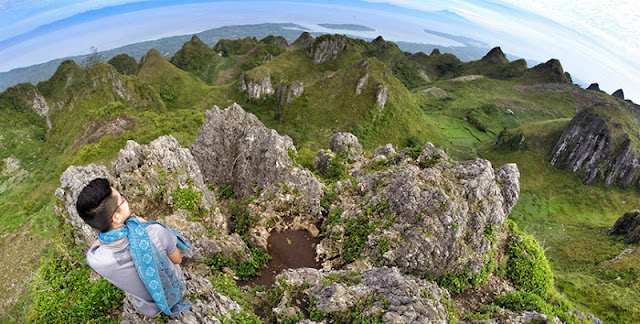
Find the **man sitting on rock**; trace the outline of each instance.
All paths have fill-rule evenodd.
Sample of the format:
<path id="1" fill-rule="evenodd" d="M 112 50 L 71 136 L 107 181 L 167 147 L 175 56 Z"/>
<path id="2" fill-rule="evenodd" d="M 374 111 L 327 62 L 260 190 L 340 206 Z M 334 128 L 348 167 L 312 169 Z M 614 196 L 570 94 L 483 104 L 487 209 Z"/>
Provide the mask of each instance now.
<path id="1" fill-rule="evenodd" d="M 81 218 L 89 225 L 98 231 L 98 239 L 86 254 L 87 264 L 99 274 L 129 295 L 134 305 L 142 314 L 153 317 L 163 312 L 171 316 L 176 316 L 192 305 L 182 300 L 184 286 L 181 280 L 182 272 L 178 265 L 182 260 L 181 251 L 190 245 L 173 229 L 159 222 L 149 222 L 132 217 L 126 197 L 110 186 L 107 179 L 99 178 L 93 180 L 82 189 L 76 203 L 77 210 Z"/>

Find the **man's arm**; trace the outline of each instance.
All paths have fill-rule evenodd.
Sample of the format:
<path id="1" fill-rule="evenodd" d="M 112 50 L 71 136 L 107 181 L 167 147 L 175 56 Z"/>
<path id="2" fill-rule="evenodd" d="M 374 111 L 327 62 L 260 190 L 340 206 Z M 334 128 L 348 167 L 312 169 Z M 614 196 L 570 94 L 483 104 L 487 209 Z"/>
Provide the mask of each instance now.
<path id="1" fill-rule="evenodd" d="M 175 251 L 167 257 L 175 264 L 180 264 L 182 261 L 182 257 L 180 251 L 180 249 L 176 248 L 175 247 Z"/>

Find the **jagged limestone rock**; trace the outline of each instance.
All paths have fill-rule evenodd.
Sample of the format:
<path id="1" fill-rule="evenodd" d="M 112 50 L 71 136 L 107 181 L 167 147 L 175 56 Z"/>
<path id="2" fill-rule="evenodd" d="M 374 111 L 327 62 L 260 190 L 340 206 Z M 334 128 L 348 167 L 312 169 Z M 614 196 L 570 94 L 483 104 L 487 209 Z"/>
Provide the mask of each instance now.
<path id="1" fill-rule="evenodd" d="M 484 257 L 491 247 L 490 241 L 483 235 L 485 228 L 502 224 L 518 198 L 518 181 L 519 173 L 515 164 L 505 165 L 496 172 L 489 161 L 479 159 L 463 162 L 456 162 L 449 159 L 445 153 L 428 142 L 416 162 L 406 155 L 391 160 L 390 169 L 369 173 L 351 171 L 356 178 L 357 188 L 338 192 L 340 197 L 331 208 L 341 207 L 344 211 L 339 222 L 327 229 L 328 234 L 317 247 L 317 254 L 324 262 L 324 269 L 337 268 L 361 258 L 370 262 L 375 266 L 397 266 L 403 272 L 437 277 L 449 273 L 455 273 L 467 269 L 474 274 L 484 266 Z M 359 239 L 364 242 L 359 253 L 344 237 L 358 234 L 346 234 L 347 228 L 359 223 L 356 228 L 370 228 L 370 233 Z"/>
<path id="2" fill-rule="evenodd" d="M 304 91 L 304 83 L 301 81 L 293 81 L 289 87 L 287 97 L 287 102 L 291 102 L 301 96 Z"/>
<path id="3" fill-rule="evenodd" d="M 390 144 L 386 144 L 385 146 L 374 149 L 373 157 L 382 156 L 388 160 L 395 156 L 396 155 L 396 151 L 394 147 Z"/>
<path id="4" fill-rule="evenodd" d="M 386 103 L 388 96 L 388 88 L 381 84 L 377 86 L 376 93 L 376 98 L 377 104 L 379 108 L 383 109 Z"/>
<path id="5" fill-rule="evenodd" d="M 287 136 L 281 136 L 274 130 L 266 128 L 254 115 L 246 112 L 236 103 L 224 110 L 215 106 L 206 113 L 206 119 L 195 142 L 191 147 L 191 151 L 200 167 L 205 180 L 217 186 L 225 186 L 230 188 L 242 199 L 252 196 L 256 191 L 255 187 L 263 188 L 270 184 L 284 182 L 293 166 L 293 161 L 289 158 L 288 151 L 296 152 L 292 139 Z"/>
<path id="6" fill-rule="evenodd" d="M 579 112 L 571 121 L 554 147 L 550 159 L 550 163 L 562 169 L 567 169 L 574 172 L 580 170 L 585 173 L 584 183 L 590 184 L 597 180 L 603 181 L 607 184 L 616 184 L 622 187 L 626 187 L 632 184 L 638 186 L 640 182 L 640 159 L 637 126 L 640 119 L 640 113 L 634 108 L 625 103 L 609 103 L 607 104 L 596 104 Z"/>
<path id="7" fill-rule="evenodd" d="M 360 95 L 362 91 L 362 89 L 366 86 L 368 81 L 369 75 L 367 72 L 362 78 L 360 78 L 356 86 L 355 94 L 358 95 Z"/>
<path id="8" fill-rule="evenodd" d="M 303 268 L 285 270 L 278 278 L 290 287 L 302 288 L 308 286 L 303 292 L 309 299 L 316 300 L 317 309 L 322 312 L 330 313 L 338 317 L 357 307 L 369 302 L 368 307 L 362 311 L 362 315 L 374 314 L 379 315 L 384 323 L 448 323 L 448 316 L 446 307 L 439 301 L 451 298 L 445 289 L 440 288 L 434 283 L 410 276 L 401 274 L 397 268 L 378 268 L 368 269 L 360 273 L 349 271 L 341 271 L 323 272 L 315 269 Z M 286 293 L 280 303 L 284 305 L 292 298 Z M 275 313 L 282 312 L 285 308 L 277 308 Z M 334 283 L 332 278 L 338 278 Z"/>
<path id="9" fill-rule="evenodd" d="M 280 135 L 274 130 L 268 129 L 253 115 L 245 112 L 239 105 L 235 104 L 224 110 L 215 107 L 207 112 L 205 122 L 191 150 L 202 171 L 205 180 L 219 187 L 228 187 L 236 193 L 239 199 L 245 199 L 261 191 L 259 195 L 248 208 L 256 215 L 261 215 L 260 220 L 250 233 L 250 240 L 255 246 L 266 247 L 266 241 L 269 236 L 268 220 L 273 218 L 277 229 L 304 229 L 318 233 L 314 226 L 321 214 L 320 199 L 323 194 L 323 185 L 307 170 L 294 165 L 289 155 L 297 152 L 290 137 Z"/>
<path id="10" fill-rule="evenodd" d="M 329 144 L 329 149 L 333 152 L 337 154 L 344 152 L 346 152 L 348 159 L 354 160 L 362 156 L 363 150 L 356 136 L 350 133 L 344 132 L 334 133 L 331 138 Z"/>
<path id="11" fill-rule="evenodd" d="M 342 50 L 348 47 L 348 40 L 346 36 L 342 35 L 323 35 L 315 39 L 315 40 L 308 48 L 308 54 L 315 64 L 320 64 L 328 62 L 334 60 Z"/>
<path id="12" fill-rule="evenodd" d="M 271 83 L 271 78 L 270 74 L 267 74 L 261 78 L 254 79 L 246 75 L 248 74 L 242 74 L 240 81 L 240 90 L 247 93 L 249 99 L 254 100 L 259 100 L 270 95 L 274 94 L 275 92 Z"/>

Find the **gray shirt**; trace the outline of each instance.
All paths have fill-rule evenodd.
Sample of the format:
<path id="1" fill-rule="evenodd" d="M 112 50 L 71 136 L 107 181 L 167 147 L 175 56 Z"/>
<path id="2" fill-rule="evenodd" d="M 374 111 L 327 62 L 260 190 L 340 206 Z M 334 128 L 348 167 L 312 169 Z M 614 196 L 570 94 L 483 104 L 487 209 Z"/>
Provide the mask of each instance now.
<path id="1" fill-rule="evenodd" d="M 126 237 L 122 242 L 116 245 L 98 245 L 89 249 L 86 256 L 87 264 L 99 274 L 129 295 L 134 305 L 142 314 L 153 317 L 157 316 L 161 311 L 157 306 L 148 292 L 138 274 L 129 251 L 129 242 Z M 158 249 L 172 268 L 178 278 L 182 278 L 182 272 L 179 266 L 174 263 L 167 257 L 176 250 L 177 237 L 168 230 L 157 224 L 146 226 L 147 233 L 151 241 Z"/>

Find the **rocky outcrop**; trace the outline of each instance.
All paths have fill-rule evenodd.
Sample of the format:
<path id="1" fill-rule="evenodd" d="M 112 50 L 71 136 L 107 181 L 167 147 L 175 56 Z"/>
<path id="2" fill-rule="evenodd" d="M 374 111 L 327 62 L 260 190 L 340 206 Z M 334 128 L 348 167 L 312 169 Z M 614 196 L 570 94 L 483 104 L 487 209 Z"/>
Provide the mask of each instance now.
<path id="1" fill-rule="evenodd" d="M 256 101 L 260 100 L 264 97 L 266 97 L 275 93 L 271 83 L 271 77 L 269 73 L 262 77 L 254 79 L 250 77 L 246 74 L 242 74 L 240 81 L 240 90 L 247 93 L 250 100 Z"/>
<path id="2" fill-rule="evenodd" d="M 383 109 L 385 105 L 388 98 L 388 89 L 385 85 L 379 84 L 376 90 L 376 100 L 377 104 L 380 109 Z"/>
<path id="3" fill-rule="evenodd" d="M 430 54 L 430 56 L 434 56 L 441 55 L 441 53 L 439 49 L 438 48 L 434 48 Z"/>
<path id="4" fill-rule="evenodd" d="M 287 102 L 291 102 L 301 96 L 304 91 L 304 83 L 301 81 L 294 81 L 289 85 L 288 89 L 287 98 Z"/>
<path id="5" fill-rule="evenodd" d="M 593 83 L 589 85 L 586 90 L 598 91 L 601 92 L 600 87 L 599 89 L 599 84 L 597 83 Z"/>
<path id="6" fill-rule="evenodd" d="M 314 300 L 318 311 L 328 313 L 338 317 L 343 316 L 357 308 L 363 316 L 369 315 L 380 316 L 383 323 L 448 323 L 450 319 L 447 310 L 441 301 L 450 299 L 449 293 L 432 282 L 406 275 L 401 274 L 397 268 L 375 268 L 366 270 L 361 273 L 346 271 L 322 272 L 315 269 L 304 268 L 285 270 L 279 277 L 279 285 L 287 284 L 287 289 L 275 310 L 275 314 L 296 314 L 301 312 L 300 308 L 290 301 L 295 297 L 288 291 L 292 289 L 302 289 L 302 293 L 310 300 Z"/>
<path id="7" fill-rule="evenodd" d="M 640 242 L 640 228 L 637 226 L 640 226 L 640 210 L 634 210 L 626 213 L 617 220 L 613 226 L 607 230 L 607 234 L 612 235 L 625 235 L 627 244 L 631 244 Z"/>
<path id="8" fill-rule="evenodd" d="M 288 150 L 296 151 L 291 137 L 279 135 L 276 131 L 266 128 L 254 115 L 247 113 L 236 103 L 227 108 L 223 110 L 216 106 L 207 112 L 205 121 L 191 150 L 202 171 L 205 180 L 219 187 L 224 186 L 230 188 L 242 199 L 252 196 L 258 188 L 262 188 L 272 183 L 280 183 L 284 181 L 293 165 L 293 161 L 289 158 Z"/>
<path id="9" fill-rule="evenodd" d="M 295 166 L 291 158 L 297 152 L 290 137 L 280 135 L 274 130 L 266 128 L 254 115 L 245 112 L 239 105 L 235 104 L 224 110 L 216 107 L 206 112 L 206 119 L 191 149 L 206 182 L 218 187 L 229 187 L 241 200 L 260 193 L 248 209 L 256 209 L 256 214 L 262 215 L 258 224 L 250 234 L 252 242 L 257 246 L 266 247 L 266 241 L 269 236 L 267 220 L 272 218 L 277 221 L 278 228 L 306 229 L 317 234 L 317 230 L 312 226 L 321 215 L 320 200 L 323 193 L 323 186 L 308 170 Z"/>
<path id="10" fill-rule="evenodd" d="M 360 78 L 356 86 L 355 94 L 358 95 L 359 95 L 362 93 L 362 89 L 366 86 L 369 78 L 369 74 L 367 73 L 362 77 Z"/>
<path id="11" fill-rule="evenodd" d="M 637 143 L 638 133 L 637 128 L 639 117 L 638 112 L 625 104 L 608 103 L 610 104 L 598 104 L 580 111 L 569 124 L 553 149 L 550 162 L 560 168 L 570 170 L 574 172 L 579 170 L 585 173 L 584 183 L 590 184 L 597 180 L 603 181 L 607 184 L 615 183 L 623 187 L 633 184 L 638 185 L 640 178 L 640 156 Z"/>
<path id="12" fill-rule="evenodd" d="M 625 99 L 623 90 L 621 89 L 619 89 L 615 91 L 612 95 L 612 96 L 623 100 Z"/>
<path id="13" fill-rule="evenodd" d="M 347 158 L 354 160 L 362 155 L 363 149 L 358 140 L 357 137 L 350 133 L 341 132 L 343 133 L 337 133 L 332 136 L 329 143 L 329 149 L 333 152 L 337 154 L 344 152 L 347 154 Z"/>
<path id="14" fill-rule="evenodd" d="M 429 143 L 425 147 L 416 161 L 402 153 L 388 161 L 389 169 L 370 173 L 364 172 L 373 161 L 361 161 L 362 169 L 351 171 L 355 178 L 356 188 L 349 182 L 338 184 L 340 199 L 331 206 L 342 209 L 341 221 L 327 229 L 327 237 L 316 247 L 326 269 L 354 261 L 344 256 L 358 255 L 375 266 L 398 267 L 402 272 L 437 277 L 447 273 L 455 273 L 466 269 L 474 273 L 484 266 L 484 257 L 491 247 L 490 241 L 483 235 L 484 229 L 502 224 L 518 199 L 519 186 L 518 182 L 519 174 L 516 166 L 512 164 L 506 165 L 495 171 L 489 161 L 478 159 L 459 163 L 449 159 L 446 154 Z M 354 248 L 348 236 L 352 228 L 369 228 L 369 233 L 358 239 L 363 241 L 360 250 Z"/>
<path id="15" fill-rule="evenodd" d="M 322 35 L 316 39 L 308 48 L 308 54 L 315 64 L 320 64 L 328 62 L 334 60 L 338 55 L 342 51 L 347 48 L 348 44 L 348 40 L 346 36 L 342 35 Z"/>

